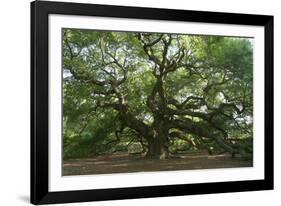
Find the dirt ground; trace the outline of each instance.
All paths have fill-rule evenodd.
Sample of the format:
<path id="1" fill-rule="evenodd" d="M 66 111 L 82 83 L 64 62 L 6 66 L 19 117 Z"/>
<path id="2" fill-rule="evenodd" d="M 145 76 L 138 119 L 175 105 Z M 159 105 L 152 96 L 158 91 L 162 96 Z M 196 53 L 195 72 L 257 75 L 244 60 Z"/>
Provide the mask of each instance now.
<path id="1" fill-rule="evenodd" d="M 91 158 L 80 158 L 74 159 L 64 160 L 63 165 L 63 175 L 81 175 L 98 174 L 121 173 L 135 172 L 154 171 L 186 170 L 195 169 L 227 168 L 244 167 L 252 167 L 253 165 L 252 161 L 248 161 L 238 157 L 232 158 L 228 155 L 225 154 L 221 155 L 209 155 L 203 152 L 199 153 L 189 154 L 179 154 L 169 159 L 163 160 L 157 160 L 145 159 L 139 154 L 117 153 L 109 155 L 102 155 Z"/>

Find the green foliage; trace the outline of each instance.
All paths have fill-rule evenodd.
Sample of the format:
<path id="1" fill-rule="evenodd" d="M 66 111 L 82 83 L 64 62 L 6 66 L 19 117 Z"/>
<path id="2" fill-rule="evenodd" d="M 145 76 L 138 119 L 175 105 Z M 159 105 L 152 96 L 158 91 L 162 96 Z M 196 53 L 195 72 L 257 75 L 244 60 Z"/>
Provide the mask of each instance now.
<path id="1" fill-rule="evenodd" d="M 82 157 L 94 155 L 109 149 L 110 147 L 101 143 L 106 139 L 110 139 L 114 130 L 115 126 L 115 116 L 113 111 L 108 111 L 104 113 L 96 114 L 95 113 L 95 117 L 91 117 L 84 122 L 77 122 L 78 117 L 77 115 L 77 119 L 70 120 L 64 121 L 65 125 L 64 126 L 64 158 L 75 157 Z M 78 112 L 72 111 L 76 114 Z"/>

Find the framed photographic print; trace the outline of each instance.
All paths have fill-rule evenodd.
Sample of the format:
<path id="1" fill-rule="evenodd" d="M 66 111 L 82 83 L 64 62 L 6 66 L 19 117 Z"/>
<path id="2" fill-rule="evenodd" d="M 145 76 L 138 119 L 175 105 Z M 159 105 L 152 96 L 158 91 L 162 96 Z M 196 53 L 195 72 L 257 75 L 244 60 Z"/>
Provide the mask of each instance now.
<path id="1" fill-rule="evenodd" d="M 232 192 L 273 189 L 273 16 L 146 8 L 55 2 L 36 1 L 31 3 L 31 204 L 42 204 L 121 199 Z"/>

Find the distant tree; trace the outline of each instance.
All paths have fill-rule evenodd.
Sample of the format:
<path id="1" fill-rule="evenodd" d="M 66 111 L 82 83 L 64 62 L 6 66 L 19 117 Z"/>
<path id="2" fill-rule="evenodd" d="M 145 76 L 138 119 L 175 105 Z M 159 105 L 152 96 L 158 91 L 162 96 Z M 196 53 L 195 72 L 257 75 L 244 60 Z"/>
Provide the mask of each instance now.
<path id="1" fill-rule="evenodd" d="M 64 109 L 64 143 L 73 142 L 73 133 L 79 138 L 83 134 L 84 143 L 92 147 L 98 147 L 97 142 L 107 139 L 116 142 L 123 138 L 132 137 L 142 144 L 148 158 L 164 159 L 169 157 L 169 147 L 176 138 L 189 142 L 199 148 L 216 149 L 234 154 L 238 153 L 244 155 L 252 152 L 252 123 L 253 113 L 252 44 L 249 39 L 228 37 L 129 32 L 112 32 L 69 29 L 63 29 L 63 49 Z"/>

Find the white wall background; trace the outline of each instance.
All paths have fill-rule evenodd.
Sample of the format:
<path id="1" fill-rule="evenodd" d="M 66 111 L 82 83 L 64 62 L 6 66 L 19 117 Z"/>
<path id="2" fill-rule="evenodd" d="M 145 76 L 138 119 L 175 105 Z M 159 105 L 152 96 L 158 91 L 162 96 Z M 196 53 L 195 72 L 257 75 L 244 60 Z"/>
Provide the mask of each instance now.
<path id="1" fill-rule="evenodd" d="M 15 0 L 11 1 L 5 0 L 1 2 L 0 11 L 0 94 L 0 201 L 0 205 L 8 206 L 29 205 L 29 160 L 30 142 L 29 123 L 30 119 L 29 115 L 30 65 L 30 11 L 29 4 L 30 0 Z M 252 205 L 277 205 L 281 200 L 281 168 L 280 164 L 281 150 L 277 150 L 281 142 L 279 137 L 281 134 L 280 120 L 281 113 L 279 105 L 281 102 L 281 95 L 278 91 L 281 86 L 281 72 L 279 68 L 281 67 L 281 61 L 279 57 L 281 53 L 281 18 L 280 7 L 277 0 L 257 0 L 253 1 L 241 0 L 233 0 L 229 1 L 221 0 L 172 0 L 136 0 L 132 1 L 126 0 L 75 0 L 78 2 L 84 2 L 102 4 L 109 4 L 135 6 L 168 8 L 192 10 L 203 10 L 227 12 L 261 14 L 269 14 L 275 16 L 275 84 L 275 184 L 275 191 L 266 191 L 220 194 L 188 196 L 126 200 L 112 201 L 89 203 L 77 203 L 68 205 L 114 205 L 134 206 L 143 205 L 200 205 L 233 206 L 249 204 Z"/>

